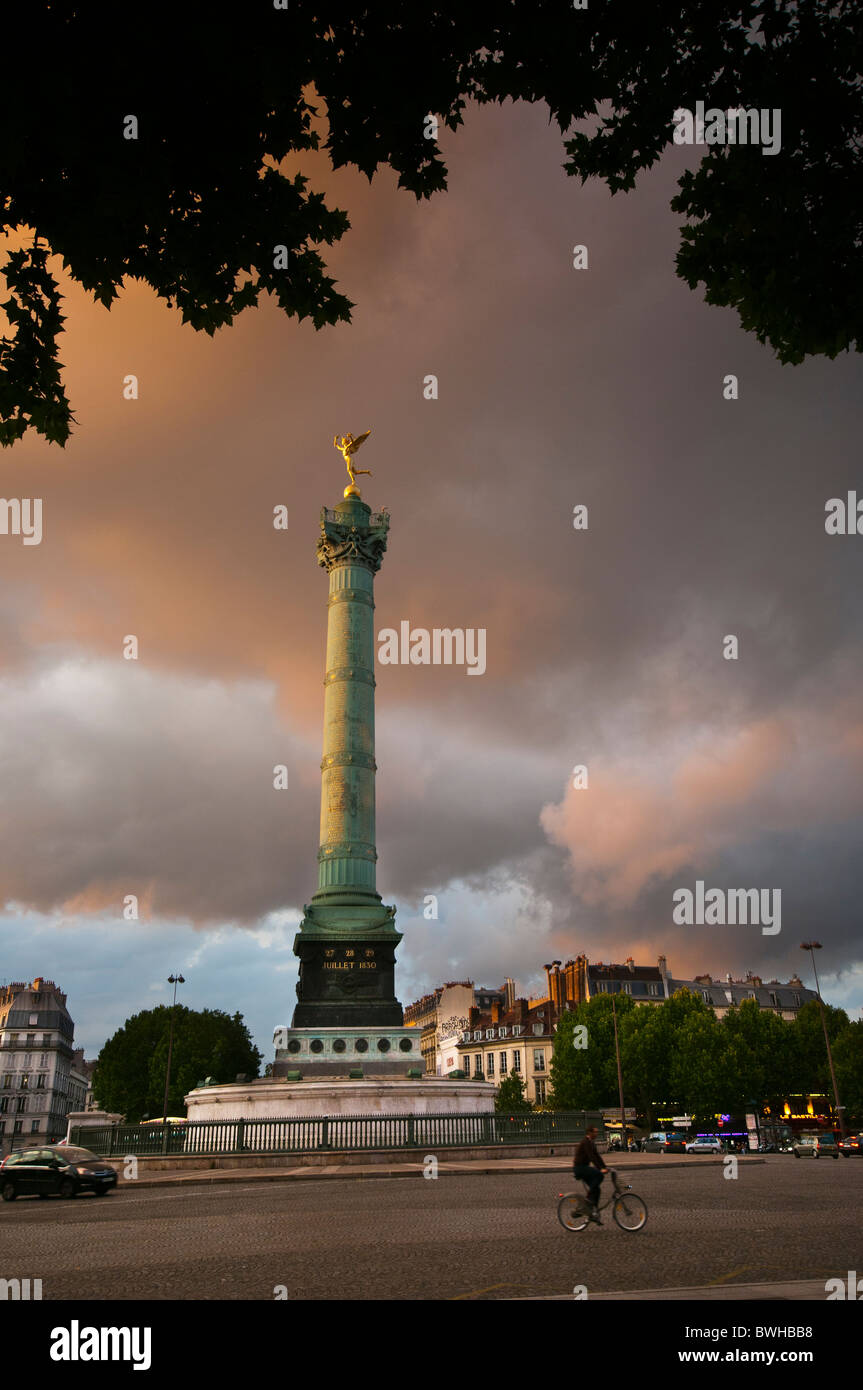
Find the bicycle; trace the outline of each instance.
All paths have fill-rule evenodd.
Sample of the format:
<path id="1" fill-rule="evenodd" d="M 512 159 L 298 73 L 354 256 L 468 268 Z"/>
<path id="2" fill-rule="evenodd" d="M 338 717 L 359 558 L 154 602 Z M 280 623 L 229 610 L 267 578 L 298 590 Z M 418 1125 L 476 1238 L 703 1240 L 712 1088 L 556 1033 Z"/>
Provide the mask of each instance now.
<path id="1" fill-rule="evenodd" d="M 647 1206 L 643 1199 L 632 1191 L 631 1184 L 621 1185 L 616 1172 L 611 1169 L 612 1190 L 608 1197 L 594 1208 L 585 1194 L 576 1192 L 561 1194 L 557 1210 L 558 1218 L 566 1230 L 581 1231 L 589 1224 L 591 1211 L 599 1212 L 611 1204 L 613 1219 L 622 1230 L 632 1232 L 642 1229 L 647 1219 Z"/>

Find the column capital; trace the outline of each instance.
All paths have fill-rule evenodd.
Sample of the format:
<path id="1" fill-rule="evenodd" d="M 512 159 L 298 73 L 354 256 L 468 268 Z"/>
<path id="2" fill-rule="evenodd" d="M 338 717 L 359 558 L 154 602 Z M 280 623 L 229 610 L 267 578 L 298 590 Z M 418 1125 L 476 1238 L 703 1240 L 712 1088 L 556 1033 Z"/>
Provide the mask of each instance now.
<path id="1" fill-rule="evenodd" d="M 321 533 L 316 550 L 319 564 L 329 572 L 339 565 L 360 565 L 375 573 L 380 569 L 386 547 L 390 519 L 387 510 L 372 514 L 369 506 L 357 498 L 351 497 L 334 509 L 322 508 L 320 522 Z"/>

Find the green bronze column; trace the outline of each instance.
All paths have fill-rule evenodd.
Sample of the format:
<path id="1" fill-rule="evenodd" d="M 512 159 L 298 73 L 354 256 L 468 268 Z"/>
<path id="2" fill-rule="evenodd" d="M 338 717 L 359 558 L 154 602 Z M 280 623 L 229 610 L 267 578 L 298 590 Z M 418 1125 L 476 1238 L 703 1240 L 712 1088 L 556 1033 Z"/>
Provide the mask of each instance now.
<path id="1" fill-rule="evenodd" d="M 373 515 L 352 481 L 343 501 L 333 510 L 323 508 L 316 556 L 329 575 L 328 622 L 324 715 L 318 890 L 307 906 L 293 947 L 301 962 L 293 1027 L 388 1027 L 402 1025 L 403 1012 L 394 994 L 395 949 L 401 938 L 394 925 L 395 908 L 385 906 L 376 890 L 374 670 L 374 575 L 380 568 L 387 541 L 389 517 L 385 510 Z"/>

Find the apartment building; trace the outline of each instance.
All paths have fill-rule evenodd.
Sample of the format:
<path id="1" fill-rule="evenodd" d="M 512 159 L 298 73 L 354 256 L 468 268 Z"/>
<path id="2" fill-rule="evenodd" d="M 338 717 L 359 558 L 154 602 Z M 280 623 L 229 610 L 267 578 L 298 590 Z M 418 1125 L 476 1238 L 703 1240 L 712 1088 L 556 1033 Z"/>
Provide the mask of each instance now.
<path id="1" fill-rule="evenodd" d="M 76 1059 L 73 1049 L 74 1026 L 66 1005 L 66 996 L 53 981 L 37 977 L 31 983 L 17 982 L 0 987 L 0 1152 L 58 1141 L 66 1133 L 65 1117 L 74 1100 L 81 1099 L 81 1109 L 86 1093 L 86 1080 L 77 1067 L 73 1078 L 73 1069 Z"/>

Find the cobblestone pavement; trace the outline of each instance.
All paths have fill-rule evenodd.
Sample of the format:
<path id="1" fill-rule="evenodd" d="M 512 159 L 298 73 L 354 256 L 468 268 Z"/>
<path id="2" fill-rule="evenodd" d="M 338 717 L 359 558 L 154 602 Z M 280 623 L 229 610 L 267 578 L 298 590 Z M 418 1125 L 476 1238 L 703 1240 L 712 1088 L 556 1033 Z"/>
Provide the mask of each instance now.
<path id="1" fill-rule="evenodd" d="M 825 1279 L 863 1268 L 859 1215 L 863 1202 L 863 1161 L 804 1162 L 780 1155 L 748 1168 L 741 1161 L 737 1180 L 727 1180 L 717 1165 L 626 1173 L 650 1208 L 645 1230 L 632 1234 L 619 1230 L 605 1212 L 605 1225 L 576 1234 L 565 1231 L 555 1218 L 558 1194 L 572 1179 L 556 1173 L 507 1173 L 428 1180 L 418 1175 L 368 1182 L 339 1178 L 313 1183 L 236 1182 L 217 1186 L 134 1189 L 134 1184 L 103 1199 L 22 1199 L 0 1206 L 0 1278 L 42 1278 L 44 1299 L 273 1299 L 275 1286 L 284 1286 L 290 1299 L 518 1299 L 567 1295 L 578 1284 L 597 1292 Z"/>

